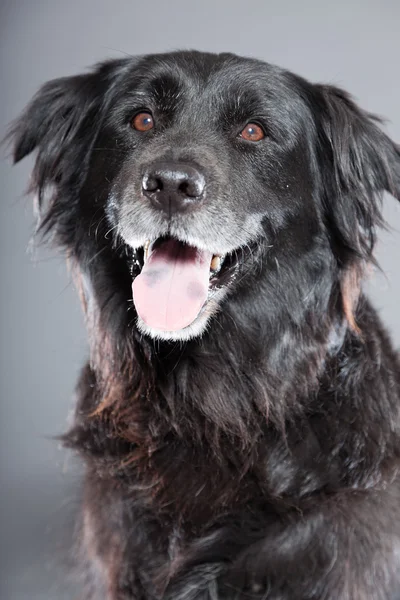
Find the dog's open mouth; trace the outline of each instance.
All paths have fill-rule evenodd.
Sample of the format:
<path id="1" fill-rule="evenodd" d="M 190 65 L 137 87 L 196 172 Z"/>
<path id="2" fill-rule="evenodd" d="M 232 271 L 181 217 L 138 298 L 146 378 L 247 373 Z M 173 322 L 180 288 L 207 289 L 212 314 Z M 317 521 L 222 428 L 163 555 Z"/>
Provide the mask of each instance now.
<path id="1" fill-rule="evenodd" d="M 238 258 L 237 252 L 225 255 L 214 254 L 210 251 L 197 248 L 171 237 L 162 237 L 152 241 L 147 241 L 143 247 L 134 251 L 132 258 L 133 298 L 137 313 L 147 326 L 155 330 L 175 332 L 191 325 L 205 308 L 209 301 L 217 291 L 231 283 L 235 275 Z"/>

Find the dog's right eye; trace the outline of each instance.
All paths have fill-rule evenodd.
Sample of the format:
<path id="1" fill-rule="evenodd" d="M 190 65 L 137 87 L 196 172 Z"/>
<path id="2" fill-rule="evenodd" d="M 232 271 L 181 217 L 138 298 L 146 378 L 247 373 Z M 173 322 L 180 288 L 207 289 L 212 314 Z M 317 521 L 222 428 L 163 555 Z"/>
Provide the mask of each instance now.
<path id="1" fill-rule="evenodd" d="M 262 140 L 265 136 L 264 132 L 261 126 L 256 123 L 248 123 L 244 129 L 241 132 L 239 137 L 251 142 L 257 142 Z"/>
<path id="2" fill-rule="evenodd" d="M 151 114 L 147 112 L 140 112 L 132 119 L 131 124 L 132 128 L 136 130 L 141 132 L 145 132 L 153 129 L 154 125 L 154 120 Z"/>

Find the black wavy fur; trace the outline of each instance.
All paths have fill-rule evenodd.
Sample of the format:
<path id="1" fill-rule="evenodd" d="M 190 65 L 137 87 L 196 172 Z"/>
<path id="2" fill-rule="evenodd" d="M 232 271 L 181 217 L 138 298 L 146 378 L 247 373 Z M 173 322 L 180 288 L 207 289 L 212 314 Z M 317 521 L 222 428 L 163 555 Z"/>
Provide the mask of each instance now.
<path id="1" fill-rule="evenodd" d="M 81 568 L 85 573 L 84 599 L 118 600 L 400 600 L 400 488 L 399 484 L 400 364 L 388 336 L 361 289 L 362 278 L 372 261 L 376 227 L 382 224 L 380 201 L 385 190 L 400 198 L 400 149 L 382 132 L 378 119 L 362 111 L 344 91 L 330 86 L 312 84 L 288 72 L 256 60 L 190 51 L 110 61 L 99 65 L 87 74 L 55 80 L 43 86 L 11 130 L 15 162 L 36 150 L 31 189 L 38 195 L 40 229 L 66 250 L 82 295 L 92 352 L 78 383 L 75 423 L 64 439 L 85 461 L 87 470 L 80 526 Z M 250 238 L 249 251 L 239 248 L 239 274 L 202 336 L 182 343 L 156 340 L 139 332 L 131 296 L 130 250 L 118 233 L 122 213 L 115 210 L 115 189 L 123 190 L 119 202 L 139 202 L 134 193 L 127 201 L 127 185 L 134 185 L 141 166 L 154 155 L 180 156 L 202 162 L 214 195 L 200 210 L 205 220 L 211 207 L 230 208 L 220 234 L 250 213 L 258 216 L 263 232 Z M 157 127 L 146 139 L 128 126 L 135 111 L 151 104 Z M 256 144 L 240 140 L 233 134 L 255 118 L 266 131 L 266 139 Z M 135 96 L 138 88 L 146 99 L 137 107 Z"/>

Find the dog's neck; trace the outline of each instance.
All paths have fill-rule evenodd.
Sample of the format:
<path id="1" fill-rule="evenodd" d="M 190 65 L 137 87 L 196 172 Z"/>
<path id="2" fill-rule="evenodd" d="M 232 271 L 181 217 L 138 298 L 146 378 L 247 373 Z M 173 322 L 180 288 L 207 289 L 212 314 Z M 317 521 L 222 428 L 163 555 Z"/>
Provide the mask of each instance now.
<path id="1" fill-rule="evenodd" d="M 379 377 L 379 367 L 373 364 L 374 373 L 363 371 L 362 355 L 373 352 L 379 366 L 382 352 L 386 351 L 385 362 L 398 369 L 397 360 L 389 344 L 382 346 L 383 331 L 363 341 L 341 319 L 321 320 L 310 314 L 302 330 L 287 326 L 284 330 L 257 327 L 241 315 L 235 335 L 214 334 L 183 345 L 159 344 L 134 333 L 125 337 L 125 346 L 114 353 L 112 339 L 103 334 L 95 358 L 101 357 L 102 361 L 84 369 L 80 389 L 76 423 L 66 438 L 67 444 L 85 454 L 95 470 L 107 478 L 126 481 L 129 489 L 134 488 L 145 496 L 144 501 L 154 503 L 162 510 L 172 511 L 200 525 L 221 505 L 233 507 L 258 494 L 261 487 L 272 502 L 272 492 L 293 502 L 295 496 L 322 489 L 328 480 L 335 485 L 338 472 L 352 480 L 351 465 L 341 464 L 342 457 L 330 457 L 328 463 L 314 464 L 321 443 L 331 443 L 340 432 L 340 422 L 350 420 L 356 409 L 352 399 L 371 394 L 368 383 L 369 377 Z M 354 431 L 354 453 L 374 466 L 368 442 L 371 433 L 361 420 L 362 429 Z M 283 481 L 270 480 L 275 471 L 270 464 L 277 460 L 293 465 L 293 474 L 301 467 L 305 482 L 287 478 Z M 362 297 L 357 323 L 368 338 L 371 320 L 377 317 Z M 387 414 L 398 410 L 398 389 L 375 387 L 387 397 Z M 338 430 L 325 431 L 325 411 L 334 412 Z M 312 425 L 317 421 L 324 432 L 324 440 L 316 440 Z M 307 477 L 308 469 L 315 471 L 311 484 Z M 246 325 L 254 328 L 253 335 L 242 329 Z M 105 436 L 96 435 L 100 427 Z M 232 318 L 226 311 L 224 318 Z"/>
<path id="2" fill-rule="evenodd" d="M 213 330 L 200 339 L 180 344 L 152 341 L 131 330 L 131 336 L 125 338 L 125 348 L 115 348 L 111 339 L 106 335 L 93 339 L 92 356 L 102 400 L 100 407 L 111 411 L 118 423 L 119 431 L 125 430 L 131 442 L 142 445 L 143 440 L 135 439 L 138 414 L 145 412 L 148 425 L 145 429 L 148 444 L 157 444 L 163 436 L 173 434 L 194 443 L 203 443 L 205 437 L 214 444 L 222 438 L 234 438 L 240 447 L 251 447 L 268 425 L 284 431 L 285 422 L 299 415 L 318 388 L 326 360 L 339 351 L 348 328 L 343 318 L 322 321 L 311 313 L 305 318 L 301 329 L 283 319 L 275 321 L 275 326 L 253 321 L 242 314 L 238 319 L 236 306 L 228 307 L 220 316 Z M 164 431 L 163 426 L 164 419 L 170 428 L 173 422 L 174 431 Z M 98 322 L 94 330 L 99 331 Z"/>

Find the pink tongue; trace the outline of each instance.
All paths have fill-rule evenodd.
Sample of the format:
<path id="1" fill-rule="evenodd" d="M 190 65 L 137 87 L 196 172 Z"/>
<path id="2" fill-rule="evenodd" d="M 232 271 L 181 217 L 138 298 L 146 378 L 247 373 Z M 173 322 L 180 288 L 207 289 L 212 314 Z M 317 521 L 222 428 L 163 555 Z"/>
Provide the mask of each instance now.
<path id="1" fill-rule="evenodd" d="M 189 325 L 195 320 L 207 298 L 209 282 L 210 264 L 213 254 L 184 244 L 170 238 L 154 249 L 146 261 L 140 275 L 136 277 L 132 285 L 134 304 L 139 315 L 146 324 L 155 329 L 170 331 L 177 331 Z"/>

